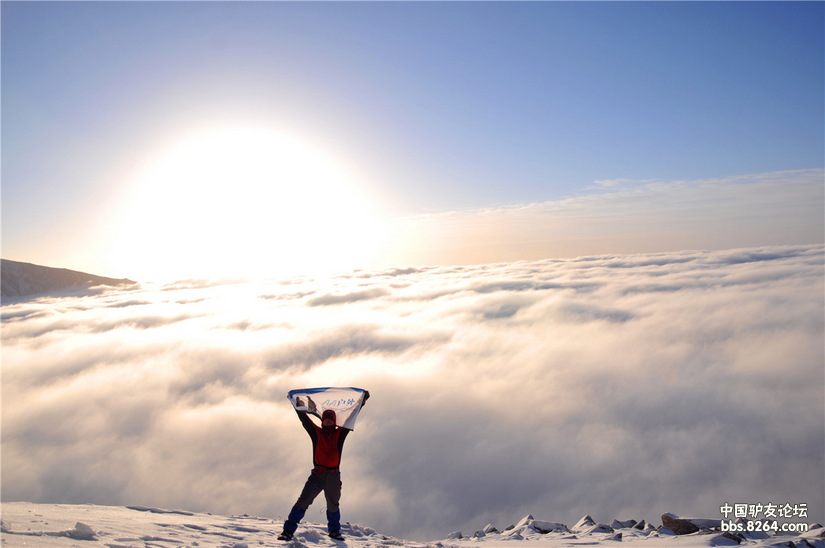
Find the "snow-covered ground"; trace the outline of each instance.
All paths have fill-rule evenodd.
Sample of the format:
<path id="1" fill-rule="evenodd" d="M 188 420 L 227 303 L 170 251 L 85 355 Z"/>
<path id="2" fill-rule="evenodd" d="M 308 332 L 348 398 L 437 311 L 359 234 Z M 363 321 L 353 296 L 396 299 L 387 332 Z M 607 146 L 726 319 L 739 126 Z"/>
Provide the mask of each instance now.
<path id="1" fill-rule="evenodd" d="M 173 547 L 226 548 L 334 546 L 373 547 L 484 547 L 507 546 L 512 548 L 538 546 L 561 547 L 590 546 L 614 546 L 618 542 L 640 547 L 668 546 L 674 548 L 689 548 L 713 546 L 783 546 L 799 548 L 825 548 L 825 528 L 815 523 L 806 533 L 790 535 L 734 535 L 706 529 L 690 534 L 676 536 L 668 529 L 650 524 L 614 521 L 611 525 L 594 523 L 587 515 L 571 527 L 558 523 L 525 517 L 517 523 L 500 532 L 491 524 L 467 536 L 454 532 L 446 539 L 423 543 L 392 538 L 365 526 L 347 524 L 343 526 L 344 541 L 334 541 L 327 537 L 325 525 L 303 522 L 291 543 L 276 540 L 283 526 L 282 518 L 257 517 L 248 515 L 225 516 L 137 506 L 118 507 L 91 505 L 37 504 L 21 502 L 2 503 L 2 546 L 7 548 L 30 547 L 89 547 L 128 548 Z"/>

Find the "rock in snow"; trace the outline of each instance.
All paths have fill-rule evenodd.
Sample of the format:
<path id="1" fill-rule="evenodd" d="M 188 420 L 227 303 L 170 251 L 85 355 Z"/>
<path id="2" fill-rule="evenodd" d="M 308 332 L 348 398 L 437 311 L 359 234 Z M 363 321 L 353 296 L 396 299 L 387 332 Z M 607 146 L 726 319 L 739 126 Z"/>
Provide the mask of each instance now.
<path id="1" fill-rule="evenodd" d="M 592 527 L 596 525 L 596 523 L 590 515 L 585 515 L 573 526 L 572 531 L 577 532 L 581 532 Z"/>
<path id="2" fill-rule="evenodd" d="M 89 541 L 96 540 L 95 532 L 91 528 L 91 527 L 78 521 L 75 525 L 74 529 L 65 532 L 66 536 L 73 539 L 78 540 L 85 540 Z"/>
<path id="3" fill-rule="evenodd" d="M 674 514 L 666 513 L 662 515 L 663 526 L 671 530 L 674 534 L 679 535 L 691 534 L 698 531 L 699 527 L 694 524 L 689 520 L 680 518 Z"/>
<path id="4" fill-rule="evenodd" d="M 613 520 L 611 526 L 613 529 L 634 528 L 638 522 L 632 519 L 627 521 Z"/>
<path id="5" fill-rule="evenodd" d="M 327 538 L 325 525 L 302 522 L 292 542 L 285 543 L 276 539 L 283 526 L 283 518 L 276 519 L 250 516 L 224 516 L 140 506 L 112 507 L 89 505 L 65 505 L 12 502 L 3 504 L 0 543 L 4 548 L 41 547 L 79 548 L 96 546 L 112 548 L 175 546 L 190 548 L 248 548 L 252 547 L 299 548 L 321 547 L 338 548 L 459 548 L 534 547 L 613 546 L 619 542 L 637 547 L 698 548 L 745 545 L 758 548 L 785 546 L 796 548 L 825 548 L 822 526 L 812 527 L 805 533 L 792 536 L 767 536 L 760 540 L 741 533 L 729 533 L 708 529 L 714 520 L 685 520 L 699 529 L 692 534 L 674 535 L 664 528 L 657 529 L 649 524 L 640 530 L 635 520 L 613 521 L 614 528 L 598 523 L 587 515 L 571 529 L 558 522 L 537 520 L 530 514 L 502 533 L 491 523 L 478 531 L 478 536 L 469 539 L 456 530 L 443 540 L 425 543 L 402 540 L 380 534 L 370 528 L 348 523 L 341 528 L 346 540 L 342 543 Z M 668 520 L 681 518 L 668 514 Z"/>
<path id="6" fill-rule="evenodd" d="M 688 518 L 681 518 L 671 513 L 664 513 L 662 517 L 663 526 L 672 530 L 674 534 L 679 535 L 690 534 L 704 529 L 710 531 L 717 529 L 721 526 L 721 520 Z"/>

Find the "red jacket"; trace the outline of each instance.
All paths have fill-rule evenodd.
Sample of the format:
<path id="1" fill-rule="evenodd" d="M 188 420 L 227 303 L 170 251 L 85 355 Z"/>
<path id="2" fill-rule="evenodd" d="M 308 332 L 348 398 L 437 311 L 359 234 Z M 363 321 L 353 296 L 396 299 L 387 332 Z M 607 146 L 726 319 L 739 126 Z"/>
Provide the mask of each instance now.
<path id="1" fill-rule="evenodd" d="M 330 429 L 325 429 L 316 425 L 308 416 L 307 412 L 303 411 L 297 411 L 298 415 L 303 426 L 310 436 L 313 444 L 313 462 L 316 467 L 331 468 L 338 468 L 340 464 L 340 460 L 344 441 L 351 430 L 340 427 L 334 427 Z"/>

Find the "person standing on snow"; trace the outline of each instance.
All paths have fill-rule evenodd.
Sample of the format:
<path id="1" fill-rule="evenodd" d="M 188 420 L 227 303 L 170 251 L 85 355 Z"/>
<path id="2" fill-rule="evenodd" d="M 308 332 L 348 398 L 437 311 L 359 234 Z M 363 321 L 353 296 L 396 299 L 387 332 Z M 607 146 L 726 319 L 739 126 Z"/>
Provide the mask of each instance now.
<path id="1" fill-rule="evenodd" d="M 339 467 L 344 442 L 351 430 L 336 426 L 336 414 L 334 410 L 328 409 L 322 413 L 322 427 L 317 426 L 308 416 L 308 411 L 296 411 L 303 426 L 311 438 L 313 446 L 313 461 L 314 467 L 284 525 L 283 531 L 277 539 L 287 541 L 292 539 L 299 523 L 316 497 L 323 491 L 325 495 L 327 506 L 328 532 L 330 537 L 336 540 L 343 540 L 340 530 L 340 514 L 339 503 L 342 486 Z M 365 392 L 362 407 L 369 397 L 369 392 Z"/>

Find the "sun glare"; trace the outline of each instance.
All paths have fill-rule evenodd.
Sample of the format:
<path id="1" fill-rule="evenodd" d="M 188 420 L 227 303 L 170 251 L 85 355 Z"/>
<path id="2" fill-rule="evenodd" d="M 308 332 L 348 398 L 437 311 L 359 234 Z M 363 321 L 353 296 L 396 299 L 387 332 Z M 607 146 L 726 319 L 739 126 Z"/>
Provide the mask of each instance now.
<path id="1" fill-rule="evenodd" d="M 139 170 L 131 183 L 125 211 L 120 217 L 115 253 L 123 271 L 152 278 L 235 276 L 253 277 L 337 270 L 357 267 L 369 260 L 379 234 L 372 205 L 344 166 L 308 143 L 283 133 L 264 128 L 228 127 L 189 134 L 165 147 Z"/>

